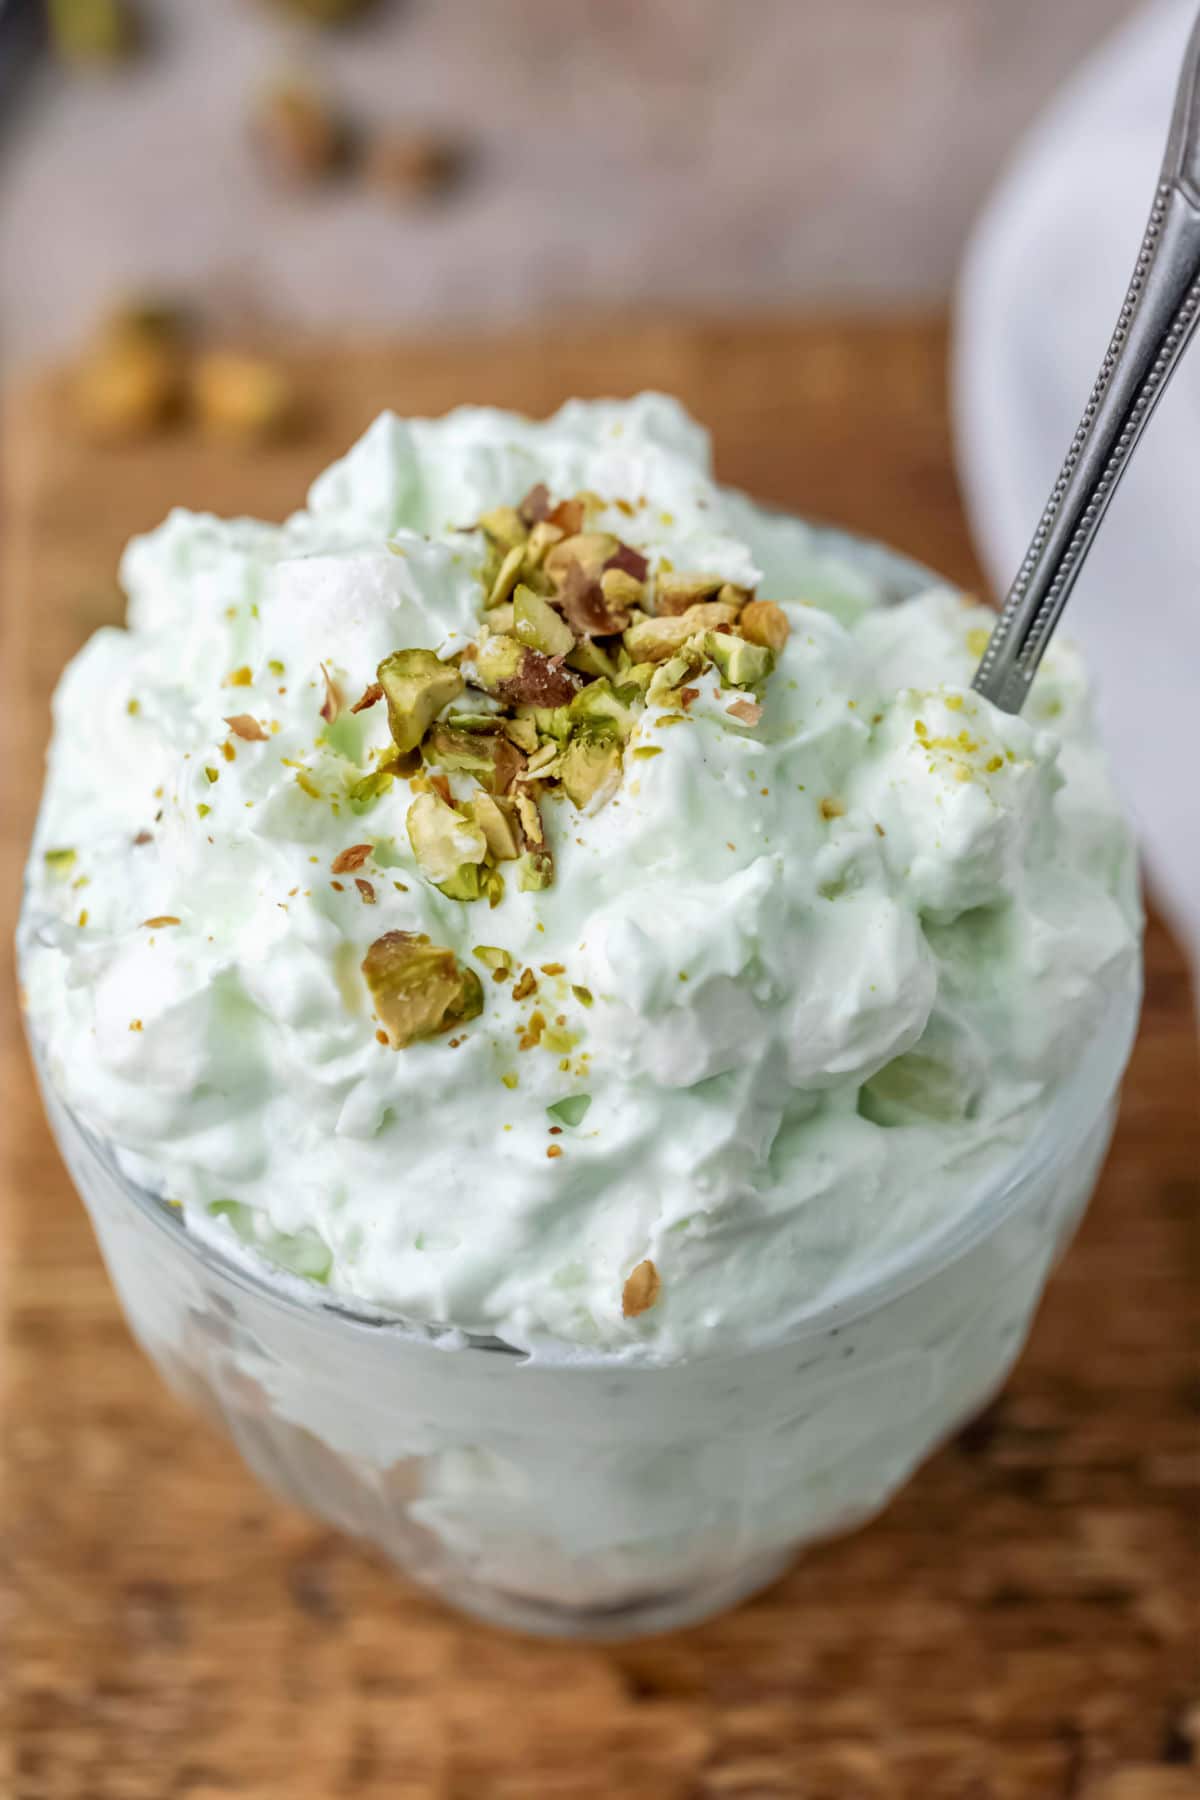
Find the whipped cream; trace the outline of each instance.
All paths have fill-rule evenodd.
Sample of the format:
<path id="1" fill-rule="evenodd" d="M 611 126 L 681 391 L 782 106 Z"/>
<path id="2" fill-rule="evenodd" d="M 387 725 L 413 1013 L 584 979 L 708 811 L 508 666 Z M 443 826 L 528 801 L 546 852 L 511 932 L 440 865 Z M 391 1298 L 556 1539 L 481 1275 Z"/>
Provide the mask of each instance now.
<path id="1" fill-rule="evenodd" d="M 382 417 L 282 527 L 177 513 L 125 552 L 128 628 L 97 632 L 61 678 L 43 807 L 29 867 L 22 964 L 30 1025 L 58 1093 L 198 1235 L 368 1305 L 533 1347 L 550 1343 L 663 1360 L 762 1344 L 959 1217 L 1038 1125 L 1118 992 L 1136 980 L 1139 920 L 1133 851 L 1093 732 L 1085 676 L 1072 649 L 1054 645 L 1021 719 L 997 712 L 968 688 L 991 614 L 946 588 L 883 608 L 866 569 L 818 554 L 810 531 L 714 484 L 705 435 L 669 400 L 649 394 L 627 403 L 571 403 L 545 423 L 474 408 L 431 422 Z M 552 886 L 469 902 L 446 898 L 418 866 L 405 828 L 414 788 L 400 777 L 366 802 L 353 792 L 388 749 L 386 708 L 323 719 L 328 680 L 353 699 L 401 647 L 459 657 L 478 636 L 486 544 L 473 522 L 536 485 L 600 496 L 597 519 L 659 568 L 701 569 L 783 607 L 792 629 L 756 705 L 739 715 L 711 667 L 687 713 L 651 702 L 640 715 L 618 790 L 596 807 L 542 806 L 555 866 Z M 484 1008 L 454 1033 L 389 1048 L 361 972 L 370 945 L 389 930 L 425 934 L 480 977 Z M 647 1261 L 659 1284 L 646 1310 L 627 1315 L 626 1282 Z M 481 947 L 534 974 L 531 992 L 495 980 Z M 366 892 L 332 864 L 367 841 Z M 263 738 L 240 737 L 229 719 L 256 720 Z"/>

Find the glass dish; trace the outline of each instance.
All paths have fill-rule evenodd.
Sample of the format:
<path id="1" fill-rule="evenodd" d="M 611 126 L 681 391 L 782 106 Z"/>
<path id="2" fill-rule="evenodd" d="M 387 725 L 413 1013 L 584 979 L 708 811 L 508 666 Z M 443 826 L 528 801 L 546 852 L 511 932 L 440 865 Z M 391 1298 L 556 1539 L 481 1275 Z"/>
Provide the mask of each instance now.
<path id="1" fill-rule="evenodd" d="M 996 1392 L 1018 1355 L 1051 1267 L 1085 1208 L 1106 1148 L 1140 998 L 1134 977 L 1025 1146 L 946 1226 L 934 1230 L 836 1305 L 815 1310 L 782 1340 L 763 1349 L 662 1367 L 593 1354 L 531 1359 L 498 1340 L 418 1327 L 344 1305 L 320 1289 L 224 1256 L 189 1233 L 176 1210 L 128 1178 L 115 1151 L 69 1111 L 41 1066 L 42 1094 L 64 1158 L 87 1207 L 130 1327 L 173 1388 L 227 1430 L 252 1470 L 276 1492 L 384 1551 L 410 1576 L 465 1610 L 518 1630 L 582 1638 L 623 1637 L 685 1625 L 723 1609 L 775 1579 L 804 1544 L 854 1527 L 882 1507 L 915 1466 Z M 814 530 L 813 555 L 851 563 L 895 599 L 931 584 L 929 573 L 877 546 Z"/>

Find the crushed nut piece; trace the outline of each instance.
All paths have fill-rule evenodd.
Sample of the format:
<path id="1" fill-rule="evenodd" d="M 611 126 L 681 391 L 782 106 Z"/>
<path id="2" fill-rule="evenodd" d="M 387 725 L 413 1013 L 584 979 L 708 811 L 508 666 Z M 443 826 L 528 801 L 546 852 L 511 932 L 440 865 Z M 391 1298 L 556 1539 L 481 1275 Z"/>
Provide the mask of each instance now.
<path id="1" fill-rule="evenodd" d="M 653 1261 L 647 1259 L 637 1265 L 624 1283 L 622 1295 L 622 1314 L 627 1318 L 637 1317 L 651 1308 L 657 1303 L 662 1291 L 661 1278 Z"/>
<path id="2" fill-rule="evenodd" d="M 479 1015 L 483 1008 L 483 990 L 475 973 L 459 964 L 451 950 L 432 944 L 427 937 L 403 931 L 388 931 L 371 945 L 362 963 L 362 971 L 390 1046 L 397 1050 L 423 1038 L 435 1036 Z"/>
<path id="3" fill-rule="evenodd" d="M 355 714 L 373 707 L 383 696 L 384 691 L 381 684 L 377 681 L 368 685 L 363 694 L 350 708 L 350 713 Z"/>
<path id="4" fill-rule="evenodd" d="M 519 516 L 525 525 L 531 528 L 548 519 L 552 509 L 549 490 L 545 483 L 538 483 L 531 488 L 519 504 L 517 510 Z"/>
<path id="5" fill-rule="evenodd" d="M 744 699 L 740 699 L 725 709 L 728 715 L 750 726 L 757 725 L 761 719 L 763 711 L 761 704 Z"/>
<path id="6" fill-rule="evenodd" d="M 337 854 L 331 864 L 331 873 L 340 874 L 355 871 L 363 866 L 372 853 L 374 846 L 370 843 L 362 843 L 351 846 Z"/>
<path id="7" fill-rule="evenodd" d="M 769 649 L 777 655 L 784 649 L 790 635 L 790 622 L 784 609 L 772 601 L 752 600 L 743 608 L 739 621 L 740 630 L 749 641 Z"/>
<path id="8" fill-rule="evenodd" d="M 245 741 L 266 741 L 269 735 L 259 722 L 251 715 L 245 713 L 226 717 L 224 721 L 236 737 Z"/>

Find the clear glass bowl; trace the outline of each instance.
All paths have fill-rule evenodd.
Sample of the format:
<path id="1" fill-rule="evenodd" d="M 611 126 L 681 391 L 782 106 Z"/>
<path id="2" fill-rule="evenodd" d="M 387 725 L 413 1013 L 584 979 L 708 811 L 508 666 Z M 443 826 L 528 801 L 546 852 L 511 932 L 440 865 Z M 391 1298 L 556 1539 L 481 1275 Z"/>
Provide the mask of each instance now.
<path id="1" fill-rule="evenodd" d="M 124 1175 L 118 1155 L 70 1112 L 41 1068 L 46 1108 L 133 1331 L 174 1389 L 220 1423 L 267 1486 L 388 1554 L 407 1574 L 465 1610 L 520 1630 L 576 1637 L 623 1637 L 685 1625 L 722 1609 L 775 1579 L 802 1545 L 855 1526 L 883 1506 L 920 1460 L 992 1396 L 1018 1355 L 1052 1264 L 1083 1212 L 1106 1148 L 1140 997 L 1135 976 L 1029 1141 L 944 1229 L 934 1230 L 853 1294 L 807 1318 L 780 1343 L 736 1355 L 656 1368 L 603 1356 L 532 1360 L 502 1343 L 358 1313 L 313 1287 L 230 1260 L 189 1234 L 177 1212 Z M 877 547 L 855 542 L 848 554 L 893 598 L 929 584 L 929 573 Z M 844 536 L 814 532 L 814 553 L 847 558 Z"/>

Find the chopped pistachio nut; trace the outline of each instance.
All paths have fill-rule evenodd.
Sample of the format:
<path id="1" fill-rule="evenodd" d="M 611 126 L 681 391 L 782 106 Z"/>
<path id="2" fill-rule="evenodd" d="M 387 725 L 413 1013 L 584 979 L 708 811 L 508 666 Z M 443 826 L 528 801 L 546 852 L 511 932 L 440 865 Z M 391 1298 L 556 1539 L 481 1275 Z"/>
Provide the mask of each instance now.
<path id="1" fill-rule="evenodd" d="M 428 879 L 439 886 L 455 880 L 463 866 L 483 863 L 488 853 L 487 839 L 481 828 L 434 792 L 418 794 L 409 808 L 406 819 L 407 834 L 419 866 Z"/>
<path id="2" fill-rule="evenodd" d="M 571 738 L 559 760 L 558 775 L 562 788 L 575 806 L 582 809 L 594 804 L 599 805 L 615 791 L 621 781 L 622 759 L 620 744 L 615 734 L 591 734 L 581 731 Z"/>
<path id="3" fill-rule="evenodd" d="M 493 796 L 481 793 L 470 802 L 469 808 L 471 816 L 484 835 L 489 856 L 496 862 L 516 860 L 520 853 L 519 835 L 510 812 Z"/>
<path id="4" fill-rule="evenodd" d="M 524 547 L 522 543 L 508 550 L 500 564 L 491 587 L 486 603 L 489 610 L 497 608 L 509 599 L 519 580 L 524 559 Z"/>
<path id="5" fill-rule="evenodd" d="M 412 777 L 413 799 L 407 814 L 408 836 L 422 871 L 448 898 L 497 904 L 505 889 L 500 864 L 510 864 L 520 890 L 536 891 L 552 884 L 555 864 L 537 799 L 549 787 L 579 808 L 596 808 L 613 795 L 621 781 L 624 755 L 647 705 L 668 709 L 668 721 L 686 723 L 686 707 L 701 690 L 681 685 L 714 666 L 725 685 L 754 688 L 769 676 L 787 615 L 719 576 L 676 571 L 664 560 L 649 594 L 649 559 L 610 532 L 583 528 L 611 503 L 584 493 L 557 503 L 540 483 L 516 506 L 497 506 L 477 521 L 487 543 L 479 637 L 462 652 L 463 670 L 426 649 L 402 649 L 385 659 L 356 709 L 386 696 L 394 751 L 350 787 L 351 810 L 365 811 L 397 777 Z M 744 699 L 730 711 L 744 725 L 757 724 L 762 712 L 756 700 Z M 445 711 L 469 683 L 477 692 L 473 710 Z M 662 754 L 657 744 L 642 744 L 631 753 L 639 758 Z M 463 797 L 462 781 L 476 785 Z"/>
<path id="6" fill-rule="evenodd" d="M 634 662 L 664 661 L 680 650 L 689 638 L 703 632 L 713 632 L 719 625 L 732 625 L 738 616 L 738 609 L 720 602 L 700 602 L 675 615 L 649 618 L 638 622 L 623 633 L 623 642 Z"/>
<path id="7" fill-rule="evenodd" d="M 520 643 L 550 657 L 566 656 L 575 646 L 575 635 L 562 617 L 545 599 L 534 592 L 528 585 L 517 585 L 514 596 L 514 634 Z"/>
<path id="8" fill-rule="evenodd" d="M 764 646 L 750 643 L 735 635 L 713 631 L 705 634 L 704 648 L 720 672 L 724 682 L 737 687 L 755 686 L 770 676 L 774 663 L 774 653 Z"/>
<path id="9" fill-rule="evenodd" d="M 590 580 L 599 581 L 605 568 L 618 548 L 618 539 L 606 533 L 580 533 L 560 539 L 547 553 L 544 560 L 545 571 L 557 587 L 564 585 L 571 565 L 577 565 Z"/>
<path id="10" fill-rule="evenodd" d="M 785 647 L 790 633 L 790 622 L 782 607 L 773 602 L 752 600 L 744 608 L 739 619 L 739 626 L 742 633 L 750 642 L 767 648 L 777 654 Z"/>
<path id="11" fill-rule="evenodd" d="M 494 729 L 456 729 L 448 722 L 433 725 L 420 747 L 427 762 L 449 772 L 473 775 L 493 793 L 507 793 L 525 765 L 525 756 L 504 733 Z"/>
<path id="12" fill-rule="evenodd" d="M 418 1040 L 436 1035 L 478 1016 L 483 1008 L 482 985 L 472 970 L 463 967 L 450 950 L 431 943 L 426 937 L 403 931 L 389 931 L 370 945 L 362 964 L 362 971 L 390 1047 L 398 1050 Z"/>
<path id="13" fill-rule="evenodd" d="M 429 727 L 440 712 L 464 691 L 465 683 L 459 670 L 451 664 L 445 663 L 429 649 L 398 650 L 379 664 L 377 676 L 387 701 L 390 731 L 397 750 L 402 754 L 417 748 Z"/>
<path id="14" fill-rule="evenodd" d="M 660 572 L 655 579 L 654 590 L 655 611 L 660 616 L 678 616 L 686 613 L 698 603 L 714 600 L 724 585 L 720 576 L 678 574 L 674 572 Z"/>
<path id="15" fill-rule="evenodd" d="M 56 880 L 65 880 L 74 867 L 77 859 L 77 852 L 72 848 L 50 849 L 44 853 L 44 860 L 48 873 Z"/>
<path id="16" fill-rule="evenodd" d="M 529 851 L 518 858 L 516 865 L 518 884 L 521 891 L 539 891 L 549 888 L 553 881 L 553 862 L 547 851 Z"/>
<path id="17" fill-rule="evenodd" d="M 483 515 L 478 522 L 479 526 L 494 544 L 506 551 L 523 546 L 530 533 L 517 508 L 510 506 L 501 506 L 492 509 Z"/>

